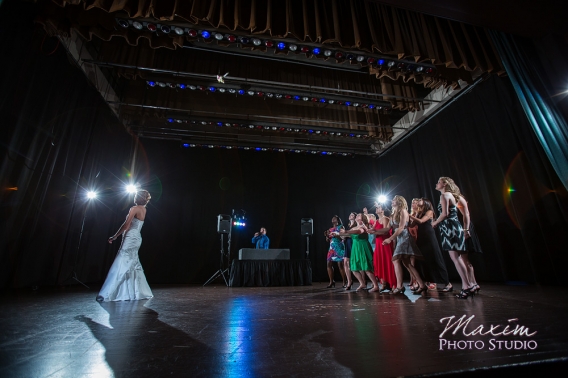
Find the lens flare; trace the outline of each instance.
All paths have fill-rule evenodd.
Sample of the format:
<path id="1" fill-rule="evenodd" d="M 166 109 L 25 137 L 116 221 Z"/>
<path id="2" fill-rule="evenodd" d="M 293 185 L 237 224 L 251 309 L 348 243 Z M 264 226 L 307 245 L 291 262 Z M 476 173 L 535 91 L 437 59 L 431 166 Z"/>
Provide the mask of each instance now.
<path id="1" fill-rule="evenodd" d="M 130 184 L 126 186 L 126 191 L 129 193 L 136 193 L 138 189 L 137 188 L 135 185 L 131 184 Z"/>
<path id="2" fill-rule="evenodd" d="M 87 191 L 87 198 L 91 199 L 95 199 L 97 197 L 97 193 L 93 191 L 89 191 L 88 193 Z"/>
<path id="3" fill-rule="evenodd" d="M 386 202 L 387 201 L 387 197 L 384 195 L 379 195 L 378 198 L 377 197 L 379 203 L 381 203 L 381 204 Z"/>

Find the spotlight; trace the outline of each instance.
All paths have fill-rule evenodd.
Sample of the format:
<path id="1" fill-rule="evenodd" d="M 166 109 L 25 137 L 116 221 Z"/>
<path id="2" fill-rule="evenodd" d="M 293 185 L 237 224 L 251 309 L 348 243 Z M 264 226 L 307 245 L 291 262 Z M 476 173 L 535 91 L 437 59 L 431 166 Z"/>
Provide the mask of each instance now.
<path id="1" fill-rule="evenodd" d="M 183 143 L 182 147 L 183 146 L 185 148 L 189 148 L 190 146 L 190 144 L 188 143 Z"/>
<path id="2" fill-rule="evenodd" d="M 238 91 L 238 94 L 243 95 L 245 94 L 245 90 L 241 89 Z"/>
<path id="3" fill-rule="evenodd" d="M 343 57 L 343 53 L 339 52 L 336 52 L 335 57 L 337 59 L 342 59 Z"/>
<path id="4" fill-rule="evenodd" d="M 161 27 L 161 31 L 165 34 L 169 34 L 171 30 L 171 28 L 167 25 L 162 25 Z"/>
<path id="5" fill-rule="evenodd" d="M 240 41 L 242 44 L 246 44 L 250 43 L 250 38 L 246 37 L 242 37 L 241 36 Z"/>
<path id="6" fill-rule="evenodd" d="M 134 21 L 132 24 L 134 28 L 138 30 L 142 30 L 143 26 L 142 23 L 138 22 L 139 21 Z"/>
<path id="7" fill-rule="evenodd" d="M 208 91 L 215 92 L 216 90 L 216 88 L 211 86 L 212 87 L 207 88 L 210 90 Z"/>
<path id="8" fill-rule="evenodd" d="M 379 195 L 378 198 L 378 202 L 382 204 L 383 203 L 385 203 L 387 201 L 387 197 L 384 195 Z"/>
<path id="9" fill-rule="evenodd" d="M 188 32 L 187 32 L 190 37 L 196 37 L 198 33 L 197 32 L 195 29 L 189 29 Z"/>
<path id="10" fill-rule="evenodd" d="M 87 198 L 90 199 L 95 199 L 97 197 L 97 193 L 93 191 L 88 191 L 87 194 Z"/>
<path id="11" fill-rule="evenodd" d="M 273 47 L 274 43 L 271 41 L 267 40 L 266 42 L 265 40 L 265 46 L 269 48 Z"/>
<path id="12" fill-rule="evenodd" d="M 226 35 L 226 39 L 230 42 L 232 43 L 236 42 L 237 39 L 236 36 L 232 35 Z"/>
<path id="13" fill-rule="evenodd" d="M 280 50 L 282 50 L 286 48 L 286 44 L 284 42 L 280 42 L 277 44 L 277 48 Z"/>
<path id="14" fill-rule="evenodd" d="M 255 46 L 259 46 L 263 43 L 262 42 L 260 39 L 254 38 L 253 37 L 252 42 Z"/>
<path id="15" fill-rule="evenodd" d="M 319 55 L 321 50 L 318 48 L 314 48 L 312 51 L 314 55 Z"/>
<path id="16" fill-rule="evenodd" d="M 326 99 L 325 98 L 321 98 L 319 101 L 322 103 L 325 103 L 326 101 Z"/>
<path id="17" fill-rule="evenodd" d="M 136 193 L 138 189 L 137 188 L 135 185 L 131 184 L 130 184 L 126 186 L 126 191 L 129 193 Z"/>
<path id="18" fill-rule="evenodd" d="M 203 30 L 205 31 L 201 31 L 201 34 L 202 38 L 207 39 L 209 39 L 211 36 L 210 32 Z"/>
<path id="19" fill-rule="evenodd" d="M 183 29 L 179 27 L 176 27 L 175 26 L 174 31 L 177 35 L 181 35 L 180 36 L 184 34 L 184 30 Z"/>
<path id="20" fill-rule="evenodd" d="M 220 33 L 215 33 L 214 36 L 215 39 L 217 40 L 221 40 L 225 37 Z"/>
<path id="21" fill-rule="evenodd" d="M 289 50 L 293 52 L 297 50 L 297 45 L 293 44 L 290 44 L 288 47 Z"/>
<path id="22" fill-rule="evenodd" d="M 306 46 L 302 46 L 304 47 L 301 47 L 300 51 L 303 53 L 308 53 L 310 50 L 310 48 Z"/>
<path id="23" fill-rule="evenodd" d="M 150 87 L 154 87 L 156 84 L 156 82 L 152 81 L 147 81 L 147 83 Z"/>
<path id="24" fill-rule="evenodd" d="M 118 19 L 117 22 L 120 26 L 124 28 L 128 28 L 129 26 L 129 24 L 127 20 L 122 19 Z"/>
<path id="25" fill-rule="evenodd" d="M 152 32 L 155 32 L 157 29 L 156 25 L 151 23 L 148 23 L 147 25 L 147 29 Z"/>
<path id="26" fill-rule="evenodd" d="M 185 89 L 186 87 L 186 85 L 182 83 L 180 83 L 176 85 L 181 89 Z"/>
<path id="27" fill-rule="evenodd" d="M 363 62 L 365 59 L 365 57 L 361 55 L 357 56 L 356 60 L 359 62 Z"/>
<path id="28" fill-rule="evenodd" d="M 330 50 L 325 50 L 324 53 L 325 56 L 328 57 L 332 55 L 332 51 Z"/>

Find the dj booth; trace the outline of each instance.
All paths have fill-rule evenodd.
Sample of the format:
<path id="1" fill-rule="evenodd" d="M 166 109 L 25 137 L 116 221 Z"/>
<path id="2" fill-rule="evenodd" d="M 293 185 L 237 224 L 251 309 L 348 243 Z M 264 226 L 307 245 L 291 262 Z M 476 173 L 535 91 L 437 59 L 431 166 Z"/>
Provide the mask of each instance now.
<path id="1" fill-rule="evenodd" d="M 310 261 L 303 259 L 290 259 L 290 253 L 289 249 L 254 249 L 244 248 L 239 251 L 239 260 L 233 260 L 230 269 L 229 286 L 233 287 L 250 286 L 303 286 L 312 284 L 312 274 Z"/>

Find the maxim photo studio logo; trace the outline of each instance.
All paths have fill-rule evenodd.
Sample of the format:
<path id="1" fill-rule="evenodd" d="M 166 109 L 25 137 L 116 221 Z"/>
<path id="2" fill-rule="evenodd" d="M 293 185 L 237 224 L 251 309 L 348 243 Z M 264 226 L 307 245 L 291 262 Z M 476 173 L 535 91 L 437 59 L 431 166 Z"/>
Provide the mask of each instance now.
<path id="1" fill-rule="evenodd" d="M 506 325 L 495 325 L 491 324 L 488 326 L 482 324 L 475 326 L 472 322 L 476 315 L 468 316 L 464 315 L 457 319 L 454 315 L 440 319 L 440 323 L 445 324 L 445 328 L 439 336 L 439 350 L 517 350 L 535 350 L 538 346 L 537 342 L 531 339 L 538 331 L 531 332 L 528 327 L 518 324 L 518 318 L 508 319 Z M 452 337 L 450 340 L 451 335 L 459 335 L 459 339 Z"/>

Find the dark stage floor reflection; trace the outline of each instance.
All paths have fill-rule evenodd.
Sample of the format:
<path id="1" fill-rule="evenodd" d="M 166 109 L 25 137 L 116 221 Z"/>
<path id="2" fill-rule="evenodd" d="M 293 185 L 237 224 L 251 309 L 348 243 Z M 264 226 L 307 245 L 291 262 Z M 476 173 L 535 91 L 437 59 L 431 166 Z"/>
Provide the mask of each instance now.
<path id="1" fill-rule="evenodd" d="M 43 289 L 34 292 L 21 290 L 4 293 L 1 298 L 0 324 L 2 331 L 0 346 L 0 377 L 160 377 L 164 376 L 213 377 L 375 377 L 450 375 L 481 376 L 511 374 L 522 376 L 555 372 L 568 366 L 568 331 L 565 324 L 568 303 L 562 288 L 484 284 L 480 295 L 468 300 L 458 300 L 450 293 L 429 292 L 425 297 L 409 294 L 396 296 L 325 288 L 325 283 L 306 287 L 230 288 L 223 286 L 153 286 L 154 298 L 147 301 L 100 303 L 95 302 L 96 291 L 75 287 L 63 290 Z M 474 316 L 470 323 L 455 334 L 450 330 L 441 337 L 447 322 L 439 319 L 455 316 L 454 321 L 463 316 Z M 512 331 L 518 325 L 529 329 L 524 334 L 499 335 L 507 324 Z M 483 325 L 483 334 L 466 335 Z"/>

